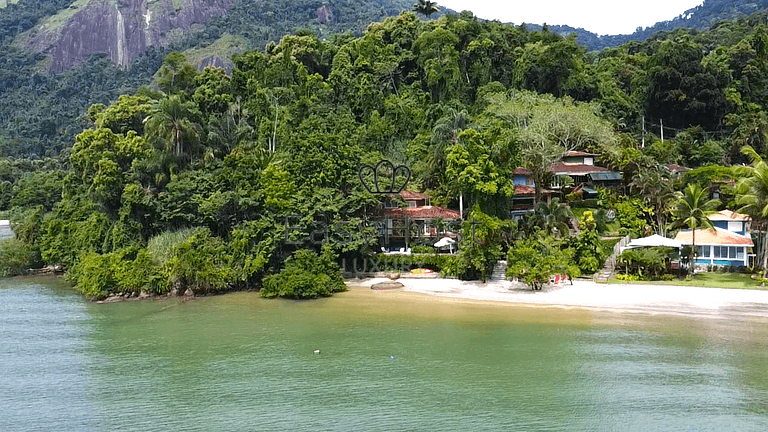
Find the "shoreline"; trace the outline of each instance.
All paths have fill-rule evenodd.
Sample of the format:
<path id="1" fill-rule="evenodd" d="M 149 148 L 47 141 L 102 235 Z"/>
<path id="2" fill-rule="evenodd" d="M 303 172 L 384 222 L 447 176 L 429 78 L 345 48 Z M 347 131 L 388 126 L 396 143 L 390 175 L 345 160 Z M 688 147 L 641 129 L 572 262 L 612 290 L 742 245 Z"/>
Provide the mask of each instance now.
<path id="1" fill-rule="evenodd" d="M 555 307 L 567 309 L 574 308 L 625 313 L 636 313 L 699 316 L 726 318 L 736 315 L 768 318 L 768 291 L 663 285 L 599 284 L 591 281 L 575 280 L 572 284 L 549 285 L 540 291 L 531 291 L 525 284 L 506 281 L 484 283 L 476 281 L 462 281 L 455 279 L 420 279 L 400 278 L 403 288 L 387 291 L 415 293 L 456 300 L 497 302 L 532 307 Z M 390 280 L 386 278 L 347 280 L 348 288 L 370 288 L 373 284 Z"/>

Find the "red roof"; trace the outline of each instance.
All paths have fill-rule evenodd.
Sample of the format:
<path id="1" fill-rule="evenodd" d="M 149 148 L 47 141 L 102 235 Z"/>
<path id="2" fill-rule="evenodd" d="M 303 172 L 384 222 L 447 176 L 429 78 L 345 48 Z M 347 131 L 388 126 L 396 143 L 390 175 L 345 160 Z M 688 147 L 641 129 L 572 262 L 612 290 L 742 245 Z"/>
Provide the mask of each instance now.
<path id="1" fill-rule="evenodd" d="M 426 200 L 430 199 L 430 197 L 426 195 L 419 193 L 407 190 L 403 190 L 398 194 L 405 200 Z"/>
<path id="2" fill-rule="evenodd" d="M 514 170 L 514 175 L 529 175 L 531 174 L 531 170 L 526 168 L 519 167 Z"/>
<path id="3" fill-rule="evenodd" d="M 582 175 L 599 172 L 609 171 L 609 169 L 607 168 L 591 165 L 579 164 L 568 164 L 560 162 L 562 163 L 555 164 L 550 171 L 559 174 L 571 174 Z"/>
<path id="4" fill-rule="evenodd" d="M 709 215 L 707 219 L 714 220 L 718 220 L 723 221 L 721 220 L 742 221 L 749 221 L 750 217 L 746 215 L 734 212 L 730 210 L 722 210 L 722 211 Z"/>
<path id="5" fill-rule="evenodd" d="M 535 190 L 533 187 L 525 185 L 515 185 L 515 196 L 535 196 Z M 541 194 L 545 195 L 549 195 L 555 192 L 551 190 L 545 189 L 541 189 Z"/>
<path id="6" fill-rule="evenodd" d="M 515 185 L 515 189 L 514 192 L 515 196 L 534 195 L 536 190 L 532 187 L 524 185 Z"/>
<path id="7" fill-rule="evenodd" d="M 410 219 L 432 219 L 436 218 L 449 219 L 461 219 L 458 211 L 448 209 L 443 207 L 435 206 L 422 206 L 420 207 L 415 207 L 391 209 L 386 210 L 386 215 L 396 218 L 403 218 L 406 216 Z"/>
<path id="8" fill-rule="evenodd" d="M 750 237 L 737 234 L 718 228 L 713 229 L 715 230 L 701 229 L 695 229 L 695 239 L 696 245 L 738 245 L 752 247 L 754 245 Z M 692 245 L 692 234 L 691 230 L 683 230 L 678 233 L 675 239 L 687 245 Z"/>

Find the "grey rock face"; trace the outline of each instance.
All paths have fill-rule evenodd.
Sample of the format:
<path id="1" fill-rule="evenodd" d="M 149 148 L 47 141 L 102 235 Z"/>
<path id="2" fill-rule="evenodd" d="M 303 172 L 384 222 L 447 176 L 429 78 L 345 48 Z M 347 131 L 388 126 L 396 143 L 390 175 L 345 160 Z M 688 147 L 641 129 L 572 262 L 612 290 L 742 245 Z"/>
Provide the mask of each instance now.
<path id="1" fill-rule="evenodd" d="M 31 49 L 51 56 L 50 70 L 55 72 L 64 70 L 83 62 L 90 54 L 103 53 L 108 55 L 114 64 L 125 67 L 138 55 L 142 53 L 150 46 L 163 46 L 195 24 L 203 24 L 215 16 L 223 16 L 237 0 L 91 0 L 87 5 L 54 28 L 46 26 L 40 28 L 31 40 Z"/>

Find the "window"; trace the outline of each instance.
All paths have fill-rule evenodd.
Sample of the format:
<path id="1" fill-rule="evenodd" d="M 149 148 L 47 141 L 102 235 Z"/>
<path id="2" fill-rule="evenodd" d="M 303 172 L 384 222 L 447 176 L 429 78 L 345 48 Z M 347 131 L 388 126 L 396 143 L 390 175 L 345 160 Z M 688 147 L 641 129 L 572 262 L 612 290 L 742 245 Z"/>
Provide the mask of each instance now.
<path id="1" fill-rule="evenodd" d="M 593 157 L 584 157 L 584 165 L 592 165 L 594 164 L 594 160 Z"/>
<path id="2" fill-rule="evenodd" d="M 736 258 L 739 260 L 743 260 L 744 258 L 744 247 L 738 247 L 736 253 Z"/>
<path id="3" fill-rule="evenodd" d="M 710 246 L 700 246 L 696 248 L 699 249 L 699 256 L 702 257 L 710 257 Z"/>
<path id="4" fill-rule="evenodd" d="M 728 258 L 728 247 L 726 246 L 713 246 L 713 257 L 716 258 Z"/>
<path id="5" fill-rule="evenodd" d="M 408 207 L 411 208 L 417 207 L 416 202 L 414 201 L 408 201 Z"/>
<path id="6" fill-rule="evenodd" d="M 728 231 L 735 232 L 741 232 L 743 229 L 743 223 L 738 221 L 734 222 L 729 220 L 728 225 Z"/>
<path id="7" fill-rule="evenodd" d="M 735 259 L 736 257 L 736 247 L 729 247 L 729 258 L 731 259 Z"/>

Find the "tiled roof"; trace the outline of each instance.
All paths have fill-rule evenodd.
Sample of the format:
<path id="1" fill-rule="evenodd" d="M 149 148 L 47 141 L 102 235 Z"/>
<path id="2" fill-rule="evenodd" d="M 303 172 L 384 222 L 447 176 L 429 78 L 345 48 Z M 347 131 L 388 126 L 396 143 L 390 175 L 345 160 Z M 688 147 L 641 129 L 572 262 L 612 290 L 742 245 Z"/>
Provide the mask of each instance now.
<path id="1" fill-rule="evenodd" d="M 575 174 L 582 175 L 599 172 L 608 171 L 610 170 L 607 168 L 592 165 L 578 164 L 567 164 L 560 162 L 562 163 L 555 164 L 550 171 L 559 174 Z"/>
<path id="2" fill-rule="evenodd" d="M 419 193 L 407 190 L 403 190 L 398 194 L 405 200 L 425 200 L 430 199 L 430 197 L 426 195 Z"/>
<path id="3" fill-rule="evenodd" d="M 695 239 L 696 245 L 739 245 L 751 247 L 755 245 L 749 236 L 743 236 L 718 228 L 713 229 L 715 230 L 701 229 L 695 229 Z M 691 230 L 681 230 L 674 239 L 688 245 L 692 245 L 692 234 Z"/>
<path id="4" fill-rule="evenodd" d="M 386 214 L 391 217 L 398 218 L 403 218 L 406 216 L 410 219 L 432 219 L 436 218 L 449 219 L 459 219 L 460 217 L 459 212 L 442 207 L 436 206 L 423 206 L 419 207 L 415 207 L 391 209 L 386 210 Z"/>
<path id="5" fill-rule="evenodd" d="M 535 188 L 530 186 L 524 185 L 515 185 L 515 196 L 531 196 L 535 195 Z M 551 190 L 545 189 L 541 189 L 541 195 L 549 195 L 555 192 Z"/>
<path id="6" fill-rule="evenodd" d="M 534 195 L 536 190 L 532 187 L 524 185 L 515 185 L 515 196 Z"/>
<path id="7" fill-rule="evenodd" d="M 748 221 L 750 220 L 749 216 L 728 210 L 722 210 L 722 211 L 709 215 L 707 219 L 722 221 L 722 220 L 737 221 Z"/>
<path id="8" fill-rule="evenodd" d="M 531 174 L 531 170 L 526 168 L 519 167 L 514 170 L 514 175 L 529 175 Z"/>

